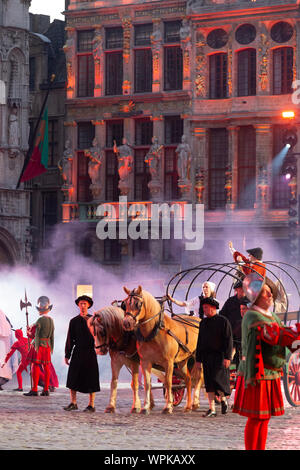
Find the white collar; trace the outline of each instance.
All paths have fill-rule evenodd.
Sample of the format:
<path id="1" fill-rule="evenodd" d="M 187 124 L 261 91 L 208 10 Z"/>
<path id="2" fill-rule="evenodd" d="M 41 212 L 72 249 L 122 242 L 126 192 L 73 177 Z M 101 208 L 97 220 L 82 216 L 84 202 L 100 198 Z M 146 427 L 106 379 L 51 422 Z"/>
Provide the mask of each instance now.
<path id="1" fill-rule="evenodd" d="M 255 305 L 251 308 L 267 316 L 272 317 L 272 312 L 270 310 L 266 310 L 259 307 Z"/>

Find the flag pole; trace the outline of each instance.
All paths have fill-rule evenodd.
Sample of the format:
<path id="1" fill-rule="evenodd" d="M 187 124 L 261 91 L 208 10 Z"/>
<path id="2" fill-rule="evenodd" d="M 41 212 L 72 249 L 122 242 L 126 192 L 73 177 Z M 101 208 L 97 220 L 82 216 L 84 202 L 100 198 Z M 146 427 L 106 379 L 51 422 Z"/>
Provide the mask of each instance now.
<path id="1" fill-rule="evenodd" d="M 30 141 L 28 150 L 25 157 L 22 170 L 17 184 L 16 189 L 18 189 L 21 181 L 22 176 L 30 159 L 32 152 L 37 133 L 44 111 L 48 97 L 50 91 L 54 82 L 55 78 L 55 74 L 52 74 L 50 79 L 50 83 L 47 90 L 46 95 L 43 102 L 38 119 L 33 132 L 32 137 Z"/>

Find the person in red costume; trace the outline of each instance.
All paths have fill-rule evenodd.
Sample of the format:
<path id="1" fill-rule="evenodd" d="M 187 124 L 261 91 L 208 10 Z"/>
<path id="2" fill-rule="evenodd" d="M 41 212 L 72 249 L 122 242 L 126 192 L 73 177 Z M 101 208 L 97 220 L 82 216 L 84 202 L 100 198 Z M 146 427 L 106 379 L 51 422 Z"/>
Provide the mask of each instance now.
<path id="1" fill-rule="evenodd" d="M 259 247 L 255 248 L 246 250 L 250 257 L 248 258 L 239 252 L 234 249 L 231 240 L 229 243 L 229 248 L 233 256 L 234 260 L 240 267 L 243 274 L 246 275 L 256 272 L 262 276 L 262 278 L 265 278 L 266 272 L 266 265 L 262 262 L 263 250 Z"/>
<path id="2" fill-rule="evenodd" d="M 16 372 L 18 383 L 18 388 L 13 391 L 23 391 L 22 373 L 26 370 L 27 372 L 27 366 L 29 365 L 28 356 L 29 346 L 28 342 L 28 338 L 23 336 L 23 333 L 21 329 L 15 330 L 15 334 L 17 341 L 13 343 L 10 350 L 7 354 L 5 358 L 4 362 L 1 366 L 2 368 L 6 364 L 12 355 L 17 351 L 21 354 L 21 361 L 18 368 Z"/>
<path id="3" fill-rule="evenodd" d="M 24 393 L 25 396 L 38 396 L 38 385 L 40 374 L 40 365 L 43 365 L 44 371 L 44 389 L 41 393 L 41 396 L 49 396 L 50 371 L 51 357 L 51 353 L 53 352 L 54 342 L 54 323 L 52 319 L 48 314 L 52 308 L 50 301 L 47 296 L 41 296 L 38 300 L 38 306 L 36 307 L 40 315 L 39 319 L 30 327 L 28 329 L 28 337 L 34 339 L 33 344 L 29 352 L 28 358 L 32 363 L 32 374 L 33 384 L 32 388 L 28 393 Z"/>

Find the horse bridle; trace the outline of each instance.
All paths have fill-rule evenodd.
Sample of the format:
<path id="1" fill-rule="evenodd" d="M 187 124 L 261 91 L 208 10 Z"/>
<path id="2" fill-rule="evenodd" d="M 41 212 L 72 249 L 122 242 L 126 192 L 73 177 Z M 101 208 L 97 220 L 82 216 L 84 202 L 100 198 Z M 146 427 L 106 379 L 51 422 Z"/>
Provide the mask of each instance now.
<path id="1" fill-rule="evenodd" d="M 109 344 L 107 341 L 107 336 L 106 331 L 105 333 L 101 333 L 101 329 L 99 327 L 100 333 L 99 331 L 99 336 L 103 338 L 104 337 L 106 338 L 106 342 L 100 345 L 96 346 L 93 347 L 97 350 L 99 349 L 101 353 L 102 351 L 104 354 L 104 352 L 107 347 L 107 349 L 109 348 Z M 96 327 L 94 322 L 92 323 L 93 325 L 94 335 L 95 337 L 98 336 L 96 332 Z M 102 331 L 105 331 L 105 330 L 102 325 Z"/>
<path id="2" fill-rule="evenodd" d="M 141 303 L 137 310 L 138 310 L 135 316 L 131 312 L 125 311 L 125 314 L 134 319 L 135 323 L 138 324 L 142 325 L 147 323 L 149 322 L 161 314 L 163 310 L 163 304 L 161 307 L 160 311 L 156 314 L 148 319 L 141 322 L 137 322 L 136 317 L 140 314 L 142 307 L 144 304 L 144 300 L 142 296 L 133 292 L 127 295 L 129 296 L 122 302 L 126 303 L 126 300 L 129 298 L 135 298 L 135 297 L 141 300 Z"/>

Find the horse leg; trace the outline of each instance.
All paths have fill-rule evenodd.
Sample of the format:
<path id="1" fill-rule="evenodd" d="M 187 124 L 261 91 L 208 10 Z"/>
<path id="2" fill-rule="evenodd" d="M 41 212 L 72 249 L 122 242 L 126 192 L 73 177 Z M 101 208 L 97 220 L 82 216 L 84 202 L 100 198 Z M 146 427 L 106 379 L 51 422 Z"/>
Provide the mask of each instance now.
<path id="1" fill-rule="evenodd" d="M 142 411 L 141 409 L 141 413 L 146 414 L 150 414 L 151 406 L 151 374 L 152 364 L 148 362 L 146 363 L 142 363 L 142 368 L 144 376 L 144 384 L 145 392 L 144 405 Z"/>
<path id="2" fill-rule="evenodd" d="M 123 363 L 121 363 L 119 358 L 112 354 L 111 359 L 111 363 L 112 375 L 110 389 L 110 399 L 109 404 L 106 408 L 104 413 L 115 413 L 117 394 L 117 389 L 119 373 Z"/>
<path id="3" fill-rule="evenodd" d="M 174 365 L 173 361 L 169 361 L 166 366 L 165 369 L 165 381 L 164 383 L 166 392 L 165 397 L 166 395 L 166 402 L 165 406 L 163 410 L 163 413 L 167 413 L 171 414 L 173 411 L 173 402 L 172 385 L 172 381 L 173 375 Z"/>
<path id="4" fill-rule="evenodd" d="M 187 360 L 182 364 L 182 366 L 180 368 L 182 372 L 184 375 L 187 392 L 187 397 L 186 404 L 184 410 L 186 412 L 187 412 L 191 411 L 192 407 L 192 384 L 191 375 L 188 369 Z"/>
<path id="5" fill-rule="evenodd" d="M 202 384 L 202 380 L 203 376 L 202 373 L 202 369 L 200 370 L 195 364 L 192 369 L 191 374 L 192 379 L 192 383 L 194 383 L 194 390 L 193 399 L 192 410 L 196 410 L 200 408 L 200 393 Z"/>
<path id="6" fill-rule="evenodd" d="M 138 391 L 139 389 L 139 363 L 136 362 L 132 362 L 131 368 L 132 374 L 132 379 L 131 386 L 133 393 L 133 402 L 131 410 L 131 413 L 140 413 L 141 408 L 141 404 Z"/>

